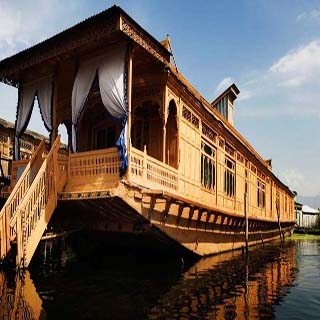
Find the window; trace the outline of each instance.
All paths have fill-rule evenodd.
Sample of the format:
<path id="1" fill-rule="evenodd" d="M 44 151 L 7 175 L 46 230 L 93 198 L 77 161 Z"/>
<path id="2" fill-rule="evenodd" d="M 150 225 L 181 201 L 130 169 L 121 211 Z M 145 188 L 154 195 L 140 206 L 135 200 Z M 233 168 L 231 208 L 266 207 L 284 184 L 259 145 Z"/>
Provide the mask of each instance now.
<path id="1" fill-rule="evenodd" d="M 257 206 L 260 208 L 265 208 L 265 183 L 258 179 L 257 180 Z"/>
<path id="2" fill-rule="evenodd" d="M 224 182 L 224 192 L 227 196 L 232 197 L 236 196 L 235 195 L 235 162 L 230 159 L 226 157 L 225 160 Z"/>
<path id="3" fill-rule="evenodd" d="M 287 202 L 287 198 L 285 195 L 285 213 L 287 213 L 288 209 Z"/>
<path id="4" fill-rule="evenodd" d="M 114 147 L 116 142 L 116 131 L 115 126 L 109 126 L 104 128 L 98 129 L 95 130 L 96 142 L 96 149 L 102 149 Z"/>
<path id="5" fill-rule="evenodd" d="M 215 178 L 216 174 L 215 169 L 215 153 L 216 155 L 215 149 L 206 144 L 206 143 L 202 142 L 201 159 L 201 186 L 209 190 L 214 190 L 215 186 Z"/>
<path id="6" fill-rule="evenodd" d="M 277 213 L 278 215 L 280 212 L 280 194 L 278 190 L 276 192 L 276 198 L 275 202 Z"/>

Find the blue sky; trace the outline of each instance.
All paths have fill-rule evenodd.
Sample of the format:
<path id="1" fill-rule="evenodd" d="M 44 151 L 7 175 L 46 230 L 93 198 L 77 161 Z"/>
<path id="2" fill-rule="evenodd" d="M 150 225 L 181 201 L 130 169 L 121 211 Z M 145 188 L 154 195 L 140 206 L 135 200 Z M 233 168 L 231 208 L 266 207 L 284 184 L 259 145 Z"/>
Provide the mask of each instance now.
<path id="1" fill-rule="evenodd" d="M 55 0 L 0 0 L 0 60 L 47 38 L 82 20 L 115 4 L 123 8 L 129 15 L 158 40 L 162 40 L 169 33 L 176 63 L 179 70 L 207 100 L 211 101 L 234 81 L 241 92 L 235 104 L 235 126 L 263 157 L 273 159 L 273 171 L 281 180 L 300 195 L 309 196 L 320 194 L 320 172 L 319 168 L 320 148 L 319 134 L 320 105 L 320 1 L 288 0 L 243 0 L 231 1 L 147 0 L 121 1 L 79 0 L 75 1 Z M 14 122 L 17 100 L 16 90 L 0 83 L 0 117 Z M 37 109 L 35 109 L 28 129 L 46 133 Z"/>

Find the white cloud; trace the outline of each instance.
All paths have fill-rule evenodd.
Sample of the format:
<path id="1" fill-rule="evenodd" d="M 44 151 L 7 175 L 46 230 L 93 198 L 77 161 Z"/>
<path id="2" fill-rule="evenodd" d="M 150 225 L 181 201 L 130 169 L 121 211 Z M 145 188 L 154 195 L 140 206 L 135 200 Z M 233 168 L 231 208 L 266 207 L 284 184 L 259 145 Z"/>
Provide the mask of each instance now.
<path id="1" fill-rule="evenodd" d="M 304 175 L 298 170 L 296 169 L 288 169 L 284 171 L 281 174 L 283 182 L 292 190 L 297 192 L 300 193 L 306 182 L 305 179 Z"/>
<path id="2" fill-rule="evenodd" d="M 286 87 L 296 87 L 304 85 L 311 82 L 320 77 L 320 40 L 315 40 L 304 46 L 290 52 L 286 55 L 281 58 L 275 63 L 270 67 L 270 71 L 279 79 L 278 85 Z"/>
<path id="3" fill-rule="evenodd" d="M 222 92 L 229 87 L 234 83 L 234 79 L 230 77 L 227 77 L 225 78 L 221 81 L 220 82 L 217 86 L 216 91 L 215 89 L 216 93 L 220 93 Z"/>
<path id="4" fill-rule="evenodd" d="M 72 18 L 70 19 L 75 11 L 77 6 L 76 2 L 72 2 L 65 3 L 65 1 L 59 0 L 33 0 L 24 2 L 16 1 L 0 0 L 0 59 L 7 57 L 46 38 L 67 27 L 66 23 L 73 23 Z"/>
<path id="5" fill-rule="evenodd" d="M 15 43 L 20 42 L 24 42 L 21 37 L 21 12 L 9 6 L 7 2 L 0 2 L 0 59 L 12 54 L 15 48 Z"/>
<path id="6" fill-rule="evenodd" d="M 314 196 L 318 194 L 320 193 L 316 190 L 319 190 L 319 184 L 317 180 L 316 179 L 314 174 L 310 176 L 308 173 L 304 174 L 299 169 L 295 168 L 290 168 L 281 172 L 280 177 L 281 181 L 285 184 L 291 189 L 289 190 L 296 191 L 299 195 L 310 196 Z"/>
<path id="7" fill-rule="evenodd" d="M 315 9 L 309 12 L 304 12 L 298 15 L 296 19 L 297 22 L 307 21 L 311 21 L 320 22 L 320 10 Z"/>
<path id="8" fill-rule="evenodd" d="M 319 106 L 320 96 L 320 39 L 316 39 L 294 50 L 281 57 L 267 69 L 257 72 L 251 74 L 252 80 L 248 79 L 241 86 L 241 80 L 239 83 L 239 89 L 245 95 L 242 99 L 240 93 L 238 101 L 242 108 L 238 108 L 238 115 L 246 117 L 266 117 L 283 116 L 306 117 L 315 117 L 320 118 L 320 110 Z"/>
<path id="9" fill-rule="evenodd" d="M 0 6 L 0 40 L 7 43 L 7 44 L 12 45 L 17 38 L 19 38 L 21 26 L 21 13 L 20 11 L 16 11 L 11 8 L 10 7 L 5 5 L 6 3 L 1 1 Z"/>
<path id="10" fill-rule="evenodd" d="M 247 89 L 241 89 L 237 101 L 242 101 L 250 99 L 253 95 L 253 93 Z"/>

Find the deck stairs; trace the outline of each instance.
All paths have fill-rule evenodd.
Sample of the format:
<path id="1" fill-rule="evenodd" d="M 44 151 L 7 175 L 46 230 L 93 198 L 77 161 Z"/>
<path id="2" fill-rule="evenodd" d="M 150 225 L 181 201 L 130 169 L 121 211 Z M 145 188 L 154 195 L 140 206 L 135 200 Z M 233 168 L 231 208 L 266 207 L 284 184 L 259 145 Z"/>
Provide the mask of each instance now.
<path id="1" fill-rule="evenodd" d="M 58 136 L 46 157 L 44 157 L 45 145 L 44 139 L 40 144 L 27 165 L 9 196 L 0 213 L 0 241 L 1 258 L 5 259 L 12 254 L 11 244 L 16 242 L 16 265 L 20 268 L 27 268 L 54 211 L 57 205 L 57 196 L 66 182 L 66 175 L 63 175 L 58 161 L 58 153 L 60 145 L 60 136 Z"/>

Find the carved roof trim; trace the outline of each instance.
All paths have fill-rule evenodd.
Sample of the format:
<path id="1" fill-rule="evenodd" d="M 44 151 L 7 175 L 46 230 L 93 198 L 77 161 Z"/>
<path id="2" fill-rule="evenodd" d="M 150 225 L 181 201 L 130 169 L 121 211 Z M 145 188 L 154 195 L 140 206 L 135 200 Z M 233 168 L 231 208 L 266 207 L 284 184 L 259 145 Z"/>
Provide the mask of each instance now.
<path id="1" fill-rule="evenodd" d="M 0 62 L 0 81 L 17 87 L 21 80 L 19 74 L 25 70 L 34 66 L 50 60 L 57 61 L 65 55 L 76 55 L 76 51 L 85 45 L 88 46 L 104 39 L 118 31 L 126 35 L 132 39 L 147 50 L 163 63 L 167 63 L 170 59 L 170 53 L 154 38 L 140 26 L 118 6 L 112 6 L 112 7 L 85 20 L 31 47 L 1 61 Z M 120 21 L 122 21 L 122 31 L 120 28 Z"/>
<path id="2" fill-rule="evenodd" d="M 148 33 L 137 24 L 127 15 L 122 15 L 121 19 L 120 28 L 124 34 L 125 34 L 145 49 L 160 61 L 166 65 L 170 63 L 170 58 L 171 54 L 160 42 L 155 39 Z"/>

